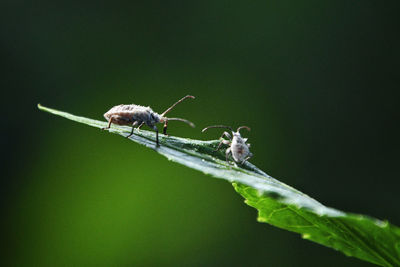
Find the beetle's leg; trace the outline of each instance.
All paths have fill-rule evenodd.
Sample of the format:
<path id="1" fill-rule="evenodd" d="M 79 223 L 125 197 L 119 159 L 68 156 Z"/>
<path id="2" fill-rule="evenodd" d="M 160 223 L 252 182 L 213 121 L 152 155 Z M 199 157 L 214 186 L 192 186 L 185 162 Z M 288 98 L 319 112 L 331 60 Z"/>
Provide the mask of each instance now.
<path id="1" fill-rule="evenodd" d="M 144 122 L 140 121 L 138 121 L 137 125 L 140 125 L 136 128 L 139 133 L 140 131 L 139 132 L 140 128 L 144 125 Z"/>
<path id="2" fill-rule="evenodd" d="M 168 120 L 165 120 L 163 131 L 163 134 L 166 135 L 167 135 L 167 132 Z"/>
<path id="3" fill-rule="evenodd" d="M 147 126 L 154 130 L 156 133 L 156 146 L 159 147 L 159 139 L 158 135 L 159 131 L 158 133 L 158 128 L 156 126 L 149 123 L 147 123 L 145 122 Z"/>
<path id="4" fill-rule="evenodd" d="M 111 124 L 113 121 L 114 116 L 111 116 L 108 122 L 108 126 L 106 127 L 101 128 L 101 130 L 105 130 L 110 129 Z"/>
<path id="5" fill-rule="evenodd" d="M 138 123 L 138 121 L 134 121 L 132 124 L 132 126 L 131 133 L 127 136 L 125 137 L 128 138 L 133 135 L 134 128 Z"/>
<path id="6" fill-rule="evenodd" d="M 155 125 L 151 128 L 154 128 L 152 129 L 156 131 L 156 146 L 159 147 L 160 145 L 159 144 L 159 140 L 158 133 L 159 135 L 158 129 Z"/>
<path id="7" fill-rule="evenodd" d="M 143 121 L 137 128 L 138 130 L 142 129 L 140 128 L 143 127 L 144 123 Z"/>

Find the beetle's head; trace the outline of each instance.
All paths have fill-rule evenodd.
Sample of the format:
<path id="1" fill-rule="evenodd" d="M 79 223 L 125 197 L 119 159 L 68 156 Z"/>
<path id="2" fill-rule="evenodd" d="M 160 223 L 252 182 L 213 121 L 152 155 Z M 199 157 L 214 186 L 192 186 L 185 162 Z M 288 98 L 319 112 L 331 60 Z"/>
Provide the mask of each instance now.
<path id="1" fill-rule="evenodd" d="M 159 113 L 153 112 L 150 115 L 150 120 L 152 124 L 152 125 L 156 124 L 160 122 L 164 122 L 163 119 L 163 117 L 158 114 Z"/>

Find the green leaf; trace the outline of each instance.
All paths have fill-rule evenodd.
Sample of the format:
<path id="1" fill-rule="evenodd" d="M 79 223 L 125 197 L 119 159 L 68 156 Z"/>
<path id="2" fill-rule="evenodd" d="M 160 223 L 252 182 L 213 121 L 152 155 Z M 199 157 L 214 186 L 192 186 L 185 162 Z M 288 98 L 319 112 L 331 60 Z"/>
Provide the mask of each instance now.
<path id="1" fill-rule="evenodd" d="M 170 160 L 203 172 L 217 178 L 224 179 L 232 183 L 236 191 L 244 197 L 247 204 L 258 209 L 258 222 L 265 222 L 280 228 L 299 233 L 304 238 L 335 249 L 349 256 L 353 256 L 363 260 L 383 266 L 400 266 L 400 228 L 370 217 L 362 215 L 347 213 L 325 206 L 305 194 L 271 177 L 250 163 L 239 166 L 231 166 L 226 163 L 224 154 L 220 152 L 214 152 L 220 140 L 203 141 L 177 137 L 160 135 L 160 147 L 155 147 L 155 132 L 143 130 L 135 130 L 130 139 L 146 146 L 165 156 Z M 107 127 L 107 122 L 94 120 L 77 116 L 38 105 L 38 109 L 78 122 L 99 128 Z M 110 132 L 125 136 L 129 134 L 131 127 L 112 125 Z"/>

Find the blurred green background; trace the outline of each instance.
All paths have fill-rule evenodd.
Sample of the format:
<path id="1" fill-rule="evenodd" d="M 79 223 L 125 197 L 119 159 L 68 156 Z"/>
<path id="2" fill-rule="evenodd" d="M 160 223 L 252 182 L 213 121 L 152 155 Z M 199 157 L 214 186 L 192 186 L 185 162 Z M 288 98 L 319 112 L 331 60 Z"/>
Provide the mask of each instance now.
<path id="1" fill-rule="evenodd" d="M 41 112 L 36 107 L 37 103 L 96 119 L 103 119 L 102 114 L 115 104 L 126 103 L 149 105 L 159 113 L 187 93 L 197 97 L 182 104 L 170 114 L 192 120 L 198 127 L 193 129 L 179 122 L 170 122 L 169 133 L 178 136 L 213 140 L 221 134 L 216 130 L 203 134 L 199 131 L 209 124 L 248 125 L 253 129 L 248 134 L 254 156 L 251 161 L 269 174 L 317 199 L 324 204 L 346 211 L 368 214 L 400 225 L 399 202 L 399 56 L 399 1 L 112 1 L 81 2 L 67 1 L 2 1 L 0 18 L 2 82 L 2 163 L 1 188 L 3 265 L 14 266 L 104 265 L 159 266 L 365 266 L 369 264 L 302 239 L 299 235 L 256 222 L 256 211 L 246 205 L 230 184 L 168 161 L 151 150 L 119 137 Z"/>

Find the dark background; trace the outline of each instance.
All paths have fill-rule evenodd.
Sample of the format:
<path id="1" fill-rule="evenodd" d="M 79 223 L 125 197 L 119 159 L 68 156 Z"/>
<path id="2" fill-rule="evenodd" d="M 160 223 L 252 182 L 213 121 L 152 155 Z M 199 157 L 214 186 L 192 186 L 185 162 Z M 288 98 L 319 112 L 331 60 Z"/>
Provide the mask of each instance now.
<path id="1" fill-rule="evenodd" d="M 171 114 L 193 120 L 198 126 L 194 129 L 178 122 L 169 123 L 170 135 L 213 140 L 219 136 L 219 130 L 203 134 L 199 131 L 209 124 L 248 125 L 253 130 L 247 134 L 255 155 L 251 162 L 280 180 L 308 194 L 325 204 L 342 210 L 366 214 L 400 225 L 399 202 L 399 60 L 399 5 L 394 1 L 214 1 L 100 1 L 87 3 L 68 1 L 2 1 L 0 18 L 2 82 L 1 161 L 2 261 L 9 265 L 157 265 L 312 266 L 364 266 L 368 264 L 303 239 L 298 235 L 256 222 L 256 210 L 246 206 L 230 184 L 168 161 L 152 151 L 122 138 L 39 111 L 36 103 L 97 119 L 114 104 L 129 103 L 149 105 L 159 113 L 185 94 L 195 95 L 197 99 L 180 105 Z"/>

